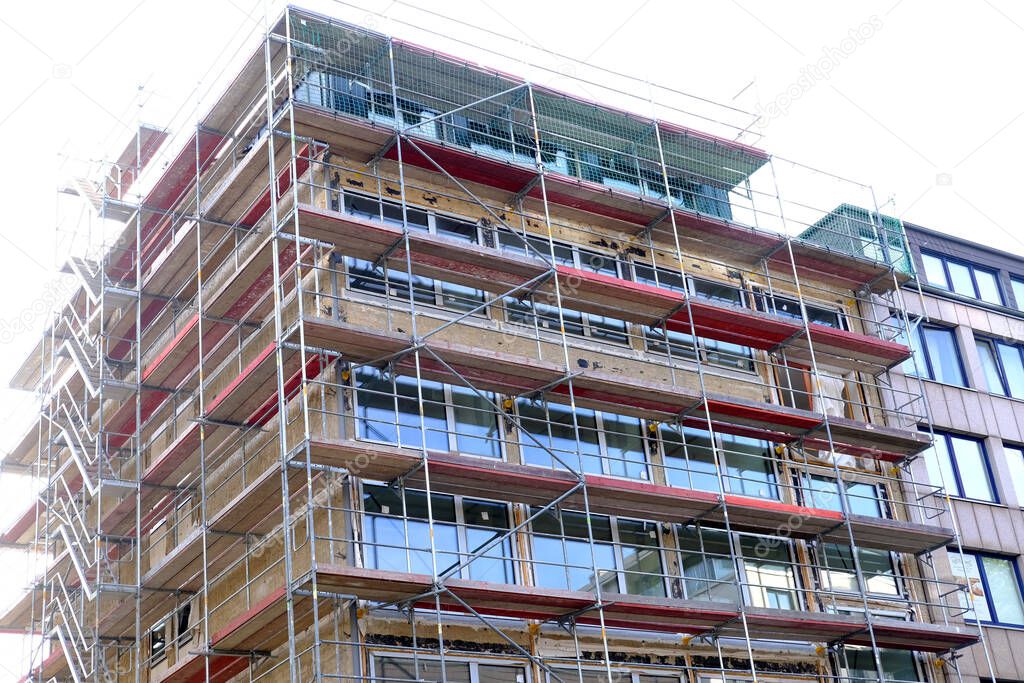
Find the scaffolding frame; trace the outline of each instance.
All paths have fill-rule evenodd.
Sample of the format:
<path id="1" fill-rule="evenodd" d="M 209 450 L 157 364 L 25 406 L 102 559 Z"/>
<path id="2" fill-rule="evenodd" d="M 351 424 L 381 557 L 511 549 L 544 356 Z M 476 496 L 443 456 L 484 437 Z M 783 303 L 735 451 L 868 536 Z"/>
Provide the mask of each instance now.
<path id="1" fill-rule="evenodd" d="M 601 580 L 593 581 L 593 602 L 552 616 L 527 615 L 529 639 L 535 646 L 550 621 L 571 638 L 573 657 L 546 656 L 524 646 L 522 629 L 492 607 L 482 608 L 458 582 L 456 574 L 505 540 L 514 544 L 533 521 L 573 499 L 571 509 L 583 513 L 592 577 L 601 577 L 593 523 L 603 508 L 592 501 L 593 477 L 582 467 L 586 427 L 579 422 L 582 409 L 595 401 L 614 404 L 608 397 L 595 399 L 595 390 L 574 360 L 578 344 L 567 331 L 566 313 L 575 294 L 574 273 L 558 269 L 558 215 L 566 205 L 550 198 L 551 185 L 566 182 L 551 168 L 535 96 L 538 89 L 528 81 L 410 123 L 398 123 L 405 98 L 398 85 L 396 46 L 410 50 L 408 44 L 290 7 L 277 25 L 269 23 L 249 81 L 253 88 L 225 95 L 248 102 L 237 119 L 221 118 L 216 127 L 207 119 L 196 126 L 189 143 L 155 187 L 165 187 L 165 207 L 143 199 L 129 215 L 128 247 L 114 243 L 92 263 L 86 259 L 71 260 L 71 267 L 86 296 L 73 297 L 48 332 L 48 372 L 40 373 L 53 406 L 40 444 L 38 470 L 47 474 L 43 505 L 34 508 L 34 546 L 59 559 L 62 547 L 80 580 L 79 593 L 69 593 L 59 561 L 47 569 L 38 610 L 34 591 L 31 595 L 32 632 L 43 633 L 31 678 L 40 681 L 62 676 L 79 682 L 113 676 L 114 680 L 145 680 L 144 668 L 154 656 L 153 624 L 166 624 L 182 615 L 182 595 L 194 614 L 198 600 L 201 621 L 188 627 L 200 634 L 201 644 L 191 648 L 180 645 L 184 637 L 173 625 L 160 649 L 164 656 L 173 650 L 178 659 L 162 680 L 223 680 L 248 670 L 249 680 L 304 680 L 311 671 L 315 678 L 368 679 L 375 646 L 359 626 L 372 614 L 382 615 L 382 622 L 406 618 L 412 645 L 391 648 L 411 655 L 414 680 L 421 680 L 423 664 L 437 658 L 441 680 L 448 681 L 446 660 L 464 661 L 459 644 L 448 645 L 444 631 L 451 626 L 453 609 L 467 614 L 516 654 L 490 652 L 490 656 L 531 663 L 534 675 L 566 680 L 566 662 L 583 683 L 588 653 L 599 652 L 601 667 L 609 682 L 621 676 L 621 664 L 615 657 L 612 642 L 642 637 L 646 629 L 615 638 L 608 630 L 623 630 L 621 615 L 609 626 L 605 615 L 615 610 L 617 602 L 605 600 Z M 359 40 L 371 36 L 383 40 L 386 51 L 377 57 L 385 62 L 390 86 L 382 94 L 395 115 L 396 127 L 370 157 L 360 175 L 375 182 L 382 222 L 386 185 L 397 181 L 400 233 L 374 266 L 383 264 L 388 333 L 407 318 L 410 329 L 404 332 L 404 343 L 373 353 L 320 345 L 326 327 L 313 324 L 327 300 L 328 319 L 338 324 L 340 307 L 346 299 L 337 286 L 338 262 L 332 253 L 344 254 L 344 245 L 324 240 L 320 229 L 310 238 L 301 206 L 321 201 L 329 211 L 333 187 L 315 180 L 317 172 L 325 179 L 334 167 L 326 156 L 338 144 L 307 134 L 308 124 L 296 114 L 309 104 L 296 95 L 306 82 L 298 78 L 308 45 L 295 35 L 294 22 L 324 22 L 328 28 Z M 359 367 L 382 369 L 385 375 L 406 374 L 414 379 L 419 440 L 413 461 L 387 483 L 403 497 L 409 483 L 426 495 L 430 576 L 420 589 L 397 598 L 366 598 L 357 591 L 347 592 L 321 586 L 320 577 L 331 576 L 320 542 L 336 543 L 348 545 L 346 560 L 356 569 L 361 555 L 359 485 L 358 455 L 343 466 L 328 464 L 316 449 L 324 442 L 323 431 L 312 423 L 327 420 L 328 409 L 311 405 L 311 399 L 335 390 L 340 401 L 335 418 L 341 437 L 357 417 L 344 409 L 345 398 L 358 392 L 352 377 Z M 425 385 L 447 375 L 451 385 L 467 388 L 560 466 L 567 488 L 520 512 L 508 529 L 451 566 L 442 565 L 436 541 L 433 493 L 444 494 L 451 478 L 428 444 Z M 534 254 L 547 263 L 540 273 L 493 293 L 493 298 L 455 314 L 438 326 L 421 330 L 421 304 L 412 285 L 420 267 L 413 256 L 421 246 L 410 213 L 424 209 L 408 196 L 426 170 L 450 188 L 451 192 L 515 234 L 539 236 L 548 253 Z M 734 588 L 741 601 L 739 608 L 695 634 L 681 629 L 687 649 L 694 642 L 705 648 L 685 653 L 690 663 L 675 669 L 688 676 L 711 670 L 721 679 L 737 673 L 732 652 L 738 639 L 752 681 L 766 674 L 756 666 L 765 644 L 763 618 L 747 600 L 754 587 L 747 577 L 738 535 L 748 527 L 733 528 L 733 519 L 750 513 L 731 497 L 730 475 L 720 466 L 729 456 L 718 437 L 729 412 L 722 412 L 716 392 L 708 387 L 715 381 L 700 342 L 707 329 L 699 327 L 704 303 L 692 292 L 684 290 L 674 314 L 657 321 L 663 328 L 674 315 L 690 340 L 692 363 L 684 367 L 665 344 L 670 387 L 676 385 L 676 372 L 695 374 L 698 399 L 664 421 L 680 432 L 699 424 L 708 435 L 718 490 L 710 508 L 687 523 L 701 525 L 706 518 L 723 528 L 730 545 Z M 554 397 L 568 407 L 576 453 L 556 450 L 523 427 L 522 417 L 493 399 L 495 379 L 467 370 L 465 356 L 433 342 L 447 330 L 457 328 L 492 303 L 536 292 L 543 286 L 552 298 L 558 331 L 554 346 L 560 356 L 544 380 L 527 387 L 508 384 L 510 397 Z M 527 114 L 533 169 L 528 181 L 512 194 L 505 214 L 479 194 L 481 182 L 466 179 L 452 164 L 452 158 L 438 158 L 441 147 L 430 147 L 421 129 L 459 112 L 489 105 L 514 93 Z M 864 614 L 863 624 L 828 641 L 834 673 L 819 671 L 808 677 L 849 680 L 846 643 L 869 646 L 877 680 L 893 680 L 886 674 L 876 629 L 893 627 L 872 615 L 878 601 L 868 588 L 869 575 L 861 565 L 858 541 L 862 532 L 854 526 L 854 503 L 843 482 L 851 478 L 837 456 L 850 446 L 832 431 L 849 425 L 822 409 L 818 425 L 797 427 L 786 440 L 784 450 L 794 462 L 814 460 L 819 472 L 828 468 L 837 484 L 840 517 L 834 526 L 810 539 L 817 553 L 819 540 L 846 537 L 857 589 L 847 602 L 858 603 Z M 767 250 L 757 244 L 747 259 L 762 270 L 768 298 L 775 302 L 773 284 L 794 295 L 799 308 L 798 329 L 788 341 L 803 340 L 799 357 L 812 379 L 823 377 L 815 347 L 823 332 L 813 324 L 803 284 L 815 271 L 803 259 L 811 245 L 790 231 L 767 238 Z M 694 219 L 673 204 L 678 182 L 676 167 L 668 163 L 661 132 L 677 129 L 654 118 L 652 128 L 663 206 L 653 219 L 630 236 L 649 244 L 656 288 L 659 275 L 654 259 L 657 240 L 670 258 L 682 283 L 690 282 L 693 257 L 684 247 L 682 235 L 693 229 L 678 222 Z M 875 202 L 867 212 L 869 227 L 886 261 L 856 295 L 874 311 L 880 308 L 897 313 L 895 336 L 908 328 L 900 287 L 905 280 L 886 253 L 892 243 Z M 167 527 L 159 538 L 174 538 L 166 557 L 173 557 L 192 532 L 198 540 L 186 541 L 200 553 L 181 587 L 149 586 L 145 569 L 157 570 L 143 554 L 143 547 L 151 549 L 159 523 Z M 278 493 L 265 518 L 238 521 L 229 529 L 221 514 L 237 509 L 210 510 L 209 501 L 224 483 L 223 468 L 234 468 L 242 482 L 241 497 L 256 491 Z M 944 654 L 970 644 L 974 637 L 952 626 L 963 613 L 953 609 L 961 589 L 945 587 L 934 573 L 929 582 L 912 571 L 900 577 L 930 585 L 917 600 L 918 610 L 954 629 L 952 644 L 933 651 Z M 91 566 L 122 559 L 123 552 L 108 550 L 127 545 L 130 581 L 121 584 L 125 570 L 118 570 L 117 581 L 104 581 L 83 566 L 81 549 L 88 544 L 72 538 L 71 526 L 84 513 L 94 513 L 94 525 L 79 525 L 78 531 L 95 547 Z M 146 147 L 141 135 L 135 138 L 135 165 L 127 170 L 115 166 L 121 185 L 104 185 L 100 218 L 108 205 L 120 218 L 127 189 L 144 170 Z M 144 292 L 145 284 L 179 250 L 185 263 L 194 258 L 179 286 L 163 285 L 158 292 Z M 238 635 L 241 630 L 270 623 L 260 621 L 272 605 L 284 605 L 283 629 L 261 641 L 259 634 Z M 899 399 L 888 405 L 881 397 L 864 400 L 865 423 L 872 423 L 872 414 L 898 414 L 905 407 Z M 276 573 L 281 564 L 282 588 L 269 603 L 249 596 L 259 591 L 259 581 Z M 250 184 L 231 209 L 231 219 L 210 212 L 233 185 Z M 767 196 L 778 203 L 772 212 L 753 211 L 755 235 L 758 221 L 772 216 L 786 227 L 787 206 L 777 188 Z M 220 603 L 211 604 L 211 593 L 237 575 L 244 568 L 244 581 Z M 392 270 L 404 278 L 405 301 L 399 306 L 390 300 Z M 248 262 L 264 265 L 270 265 L 238 295 L 236 278 L 249 277 Z M 818 406 L 835 399 L 818 380 L 806 392 Z M 221 618 L 240 594 L 246 607 L 241 621 Z M 108 610 L 100 598 L 102 593 L 131 594 L 130 600 Z M 65 378 L 69 356 L 74 364 L 72 375 L 88 395 L 79 400 Z M 857 323 L 868 334 L 886 335 L 884 322 L 867 318 Z M 786 343 L 770 348 L 782 360 L 764 362 L 767 369 L 788 366 Z M 183 520 L 183 500 L 197 512 L 189 533 L 176 528 Z M 257 176 L 248 176 L 245 161 L 260 155 L 267 157 Z M 85 461 L 75 452 L 75 443 L 93 443 L 94 459 Z M 266 452 L 277 451 L 269 466 L 250 477 L 249 464 L 264 462 Z M 116 637 L 101 635 L 113 612 L 120 613 Z M 885 360 L 864 374 L 882 378 L 895 363 Z M 131 490 L 127 495 L 102 496 L 104 484 Z M 870 270 L 863 253 L 829 257 L 854 261 Z M 826 225 L 797 222 L 799 232 L 828 230 Z M 334 536 L 335 512 L 347 525 L 341 539 Z M 793 563 L 816 576 L 820 567 L 810 560 Z M 717 666 L 696 667 L 691 661 L 697 656 L 717 661 Z M 69 482 L 64 474 L 73 466 L 79 470 L 82 483 Z M 278 559 L 263 569 L 257 568 L 269 548 Z M 543 365 L 540 330 L 535 328 L 538 366 Z M 892 459 L 904 464 L 927 444 L 923 442 L 912 452 Z M 922 413 L 910 416 L 930 429 L 926 403 Z M 173 357 L 175 347 L 194 343 L 195 350 Z M 430 623 L 435 631 L 432 638 L 421 637 L 417 630 Z M 914 491 L 915 502 L 941 497 L 935 490 L 920 496 Z M 95 362 L 86 365 L 81 350 L 95 349 Z M 342 674 L 343 650 L 348 651 L 350 673 Z M 883 393 L 884 378 L 864 391 Z M 115 464 L 99 462 L 116 452 L 122 459 Z M 338 489 L 344 500 L 340 506 L 330 502 Z M 955 519 L 950 539 L 959 548 Z M 111 360 L 120 361 L 121 374 L 110 368 Z M 99 286 L 98 297 L 88 298 L 88 289 Z M 243 452 L 242 463 L 235 468 L 231 459 Z M 403 508 L 402 517 L 408 539 L 408 516 Z M 46 641 L 55 640 L 61 648 L 47 649 Z M 250 389 L 263 392 L 252 396 L 237 396 Z M 891 643 L 910 636 L 883 636 Z M 244 547 L 240 560 L 227 557 Z M 74 419 L 75 411 L 96 417 Z M 947 591 L 930 601 L 930 591 Z M 959 678 L 954 657 L 950 657 L 954 674 Z M 86 494 L 97 501 L 93 506 L 83 498 Z M 766 167 L 771 170 L 775 162 L 767 157 Z M 133 431 L 118 431 L 130 422 Z M 338 674 L 324 673 L 333 664 Z M 162 364 L 177 362 L 168 372 Z M 642 187 L 648 178 L 637 173 Z M 926 557 L 934 547 L 922 548 Z M 150 604 L 149 595 L 161 596 Z M 534 247 L 524 239 L 526 251 Z M 821 459 L 821 451 L 834 457 Z M 322 379 L 334 373 L 335 381 Z M 257 451 L 246 457 L 248 447 Z M 952 516 L 951 506 L 942 511 Z M 328 532 L 316 530 L 326 524 Z"/>

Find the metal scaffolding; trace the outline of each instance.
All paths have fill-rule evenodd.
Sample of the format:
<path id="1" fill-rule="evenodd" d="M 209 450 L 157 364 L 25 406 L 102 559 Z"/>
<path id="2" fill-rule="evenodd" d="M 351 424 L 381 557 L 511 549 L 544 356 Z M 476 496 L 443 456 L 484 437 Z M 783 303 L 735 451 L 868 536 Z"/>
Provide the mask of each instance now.
<path id="1" fill-rule="evenodd" d="M 832 681 L 961 680 L 956 652 L 985 642 L 966 590 L 937 571 L 931 554 L 960 546 L 944 488 L 911 480 L 907 466 L 930 446 L 928 410 L 920 383 L 890 372 L 911 361 L 901 287 L 914 277 L 901 223 L 880 214 L 872 189 L 673 122 L 673 106 L 637 99 L 650 116 L 615 109 L 305 10 L 288 8 L 163 170 L 151 164 L 167 133 L 145 126 L 103 179 L 77 180 L 68 189 L 123 229 L 66 261 L 78 287 L 13 383 L 43 395 L 42 419 L 4 462 L 31 466 L 45 484 L 40 499 L 1 539 L 40 550 L 49 560 L 38 584 L 1 621 L 36 638 L 31 680 L 118 681 L 337 680 L 542 681 L 643 679 Z M 149 172 L 153 184 L 133 202 L 129 191 Z"/>

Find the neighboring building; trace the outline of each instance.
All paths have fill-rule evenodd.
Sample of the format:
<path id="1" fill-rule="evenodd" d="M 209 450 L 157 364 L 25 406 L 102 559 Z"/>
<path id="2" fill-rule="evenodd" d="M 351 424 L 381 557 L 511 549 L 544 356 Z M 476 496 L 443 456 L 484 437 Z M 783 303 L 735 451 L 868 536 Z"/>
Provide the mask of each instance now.
<path id="1" fill-rule="evenodd" d="M 914 324 L 912 335 L 915 359 L 904 363 L 903 370 L 920 377 L 929 403 L 936 443 L 914 467 L 915 479 L 944 484 L 953 500 L 964 553 L 941 557 L 941 574 L 969 584 L 975 597 L 975 609 L 983 624 L 991 666 L 983 647 L 972 647 L 960 667 L 965 675 L 993 676 L 1002 680 L 1020 680 L 1024 665 L 1024 592 L 1021 581 L 1021 552 L 1024 547 L 1024 403 L 1024 272 L 1024 258 L 910 224 L 904 224 L 921 288 L 909 287 L 904 297 Z M 937 518 L 948 525 L 948 515 Z"/>
<path id="2" fill-rule="evenodd" d="M 927 484 L 919 455 L 931 445 L 921 384 L 890 370 L 910 357 L 904 287 L 911 278 L 902 225 L 871 210 L 871 188 L 812 171 L 729 139 L 610 108 L 304 10 L 289 8 L 165 167 L 147 167 L 166 134 L 144 128 L 103 179 L 76 180 L 69 189 L 102 216 L 125 224 L 115 239 L 68 255 L 77 287 L 11 385 L 40 392 L 42 415 L 3 463 L 43 478 L 43 494 L 0 539 L 42 551 L 48 566 L 22 600 L 0 617 L 0 629 L 30 634 L 36 646 L 31 679 L 147 681 L 445 680 L 475 683 L 573 680 L 688 681 L 958 680 L 960 653 L 980 640 L 944 551 L 959 544 L 943 493 Z M 993 490 L 976 449 L 976 465 L 950 469 L 958 492 L 1007 500 L 1012 467 Z M 934 354 L 928 367 L 944 380 L 969 372 L 941 349 L 958 340 L 916 326 Z M 989 525 L 965 502 L 965 545 L 1012 554 L 1019 544 L 974 538 Z M 989 585 L 1013 585 L 1017 565 L 986 554 L 976 574 Z M 130 187 L 146 175 L 155 182 L 134 205 Z M 940 386 L 923 382 L 935 410 Z M 964 675 L 983 674 L 974 657 Z"/>

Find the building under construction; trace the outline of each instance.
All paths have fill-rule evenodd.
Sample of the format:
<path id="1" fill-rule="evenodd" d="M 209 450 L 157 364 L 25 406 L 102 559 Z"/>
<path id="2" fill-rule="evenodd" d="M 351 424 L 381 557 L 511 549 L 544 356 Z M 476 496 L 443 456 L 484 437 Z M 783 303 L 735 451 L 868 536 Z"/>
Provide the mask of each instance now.
<path id="1" fill-rule="evenodd" d="M 986 646 L 966 589 L 951 577 L 948 554 L 961 552 L 944 488 L 909 477 L 911 463 L 931 445 L 929 410 L 919 383 L 888 374 L 910 357 L 904 299 L 914 275 L 901 222 L 881 216 L 871 188 L 783 160 L 735 140 L 682 126 L 672 107 L 652 102 L 627 112 L 301 9 L 289 8 L 269 29 L 242 69 L 160 170 L 149 167 L 167 132 L 146 126 L 102 176 L 75 180 L 67 188 L 103 222 L 120 221 L 115 237 L 91 232 L 65 260 L 77 286 L 11 384 L 41 397 L 39 419 L 3 463 L 41 481 L 40 497 L 0 538 L 45 558 L 33 585 L 0 619 L 0 628 L 32 638 L 32 681 L 456 681 L 463 683 L 783 681 L 978 680 L 958 670 L 958 651 Z M 143 193 L 133 186 L 149 173 L 155 179 Z"/>

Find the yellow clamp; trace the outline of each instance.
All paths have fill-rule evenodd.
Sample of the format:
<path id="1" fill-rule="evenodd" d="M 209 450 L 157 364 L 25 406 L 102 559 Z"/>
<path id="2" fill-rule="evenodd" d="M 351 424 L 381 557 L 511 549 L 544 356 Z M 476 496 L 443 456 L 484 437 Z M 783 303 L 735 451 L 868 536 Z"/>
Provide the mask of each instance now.
<path id="1" fill-rule="evenodd" d="M 341 374 L 342 380 L 348 382 L 351 376 L 351 371 L 348 369 L 344 369 Z"/>
<path id="2" fill-rule="evenodd" d="M 513 407 L 514 403 L 512 399 L 507 398 L 503 400 L 502 406 L 505 411 L 511 411 Z"/>

